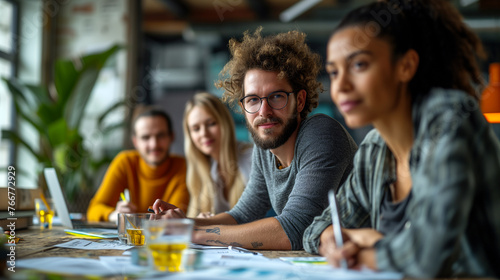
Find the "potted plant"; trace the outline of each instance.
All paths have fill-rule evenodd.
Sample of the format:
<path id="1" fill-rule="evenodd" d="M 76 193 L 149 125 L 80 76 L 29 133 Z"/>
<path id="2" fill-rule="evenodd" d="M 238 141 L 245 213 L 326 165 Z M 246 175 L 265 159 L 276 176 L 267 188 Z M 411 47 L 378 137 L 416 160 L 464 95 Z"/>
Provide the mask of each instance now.
<path id="1" fill-rule="evenodd" d="M 121 47 L 113 46 L 105 51 L 80 57 L 72 60 L 57 60 L 55 64 L 54 82 L 52 86 L 23 84 L 15 79 L 3 79 L 12 94 L 16 112 L 18 117 L 24 120 L 36 130 L 39 136 L 39 149 L 31 147 L 16 130 L 2 130 L 2 139 L 9 139 L 14 143 L 25 147 L 38 160 L 38 170 L 39 178 L 44 167 L 55 167 L 59 175 L 67 199 L 72 202 L 80 191 L 90 189 L 94 184 L 95 172 L 102 166 L 109 163 L 112 158 L 107 156 L 97 159 L 89 148 L 84 145 L 85 136 L 81 134 L 80 127 L 84 115 L 85 109 L 100 72 L 110 57 L 114 55 Z M 104 119 L 109 113 L 126 103 L 119 102 L 109 107 L 99 118 L 97 125 L 103 135 L 115 129 L 124 125 L 124 123 L 105 126 Z"/>

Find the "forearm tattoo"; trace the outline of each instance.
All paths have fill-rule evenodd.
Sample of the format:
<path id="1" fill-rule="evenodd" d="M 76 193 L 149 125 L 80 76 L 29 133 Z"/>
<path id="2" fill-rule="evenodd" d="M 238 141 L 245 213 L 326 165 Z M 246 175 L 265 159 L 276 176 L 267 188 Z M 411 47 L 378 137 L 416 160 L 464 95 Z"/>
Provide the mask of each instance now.
<path id="1" fill-rule="evenodd" d="M 216 228 L 208 229 L 193 229 L 196 231 L 205 231 L 207 233 L 213 233 L 219 235 L 220 235 L 220 228 L 218 227 L 214 227 Z"/>
<path id="2" fill-rule="evenodd" d="M 213 243 L 218 245 L 227 246 L 231 246 L 242 247 L 243 245 L 237 242 L 232 242 L 228 243 L 218 240 L 206 240 L 207 243 Z"/>
<path id="3" fill-rule="evenodd" d="M 252 242 L 251 244 L 254 249 L 258 249 L 258 248 L 263 246 L 263 243 L 259 242 Z"/>
<path id="4" fill-rule="evenodd" d="M 229 242 L 231 243 L 224 242 L 220 240 L 216 240 L 210 239 L 211 240 L 206 240 L 207 243 L 211 243 L 224 246 L 234 246 L 243 247 L 243 245 L 237 242 Z M 198 231 L 203 231 L 207 233 L 212 233 L 217 235 L 221 235 L 221 231 L 219 227 L 213 227 L 215 228 L 204 229 L 196 228 L 193 230 Z M 255 242 L 251 242 L 251 246 L 255 249 L 257 249 L 263 246 L 262 242 L 253 241 Z"/>

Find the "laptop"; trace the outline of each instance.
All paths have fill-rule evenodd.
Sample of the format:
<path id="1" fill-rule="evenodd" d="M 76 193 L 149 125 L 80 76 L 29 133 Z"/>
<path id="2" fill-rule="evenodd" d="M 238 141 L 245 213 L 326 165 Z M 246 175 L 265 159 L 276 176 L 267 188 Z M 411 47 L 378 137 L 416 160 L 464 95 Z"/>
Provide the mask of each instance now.
<path id="1" fill-rule="evenodd" d="M 70 216 L 66 202 L 56 172 L 54 168 L 45 168 L 44 173 L 45 179 L 53 201 L 59 218 L 67 233 L 84 237 L 87 236 L 97 238 L 118 238 L 117 225 L 114 223 L 93 223 L 84 221 L 72 220 Z"/>

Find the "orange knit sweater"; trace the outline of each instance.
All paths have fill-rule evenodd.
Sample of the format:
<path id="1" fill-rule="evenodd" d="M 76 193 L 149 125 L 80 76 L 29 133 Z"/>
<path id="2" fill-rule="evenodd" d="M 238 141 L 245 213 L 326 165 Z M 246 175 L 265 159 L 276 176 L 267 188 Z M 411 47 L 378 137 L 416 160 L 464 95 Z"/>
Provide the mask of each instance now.
<path id="1" fill-rule="evenodd" d="M 185 159 L 177 156 L 171 156 L 163 163 L 155 168 L 151 167 L 143 160 L 138 152 L 134 150 L 120 152 L 110 165 L 100 187 L 93 198 L 90 202 L 87 212 L 87 219 L 90 221 L 108 221 L 108 216 L 115 210 L 116 205 L 120 198 L 120 193 L 128 187 L 130 195 L 130 201 L 137 206 L 138 212 L 143 213 L 147 212 L 148 206 L 152 206 L 155 200 L 159 198 L 167 202 L 175 205 L 186 212 L 189 201 L 189 193 L 186 186 L 186 164 Z"/>

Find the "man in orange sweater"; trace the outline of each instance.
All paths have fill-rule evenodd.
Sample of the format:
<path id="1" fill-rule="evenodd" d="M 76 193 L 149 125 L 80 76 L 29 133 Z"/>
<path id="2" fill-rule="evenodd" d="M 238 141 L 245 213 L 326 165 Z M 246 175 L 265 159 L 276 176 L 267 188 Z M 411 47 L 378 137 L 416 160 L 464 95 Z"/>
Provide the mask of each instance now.
<path id="1" fill-rule="evenodd" d="M 169 116 L 163 111 L 150 108 L 138 115 L 133 122 L 132 140 L 136 150 L 123 151 L 117 155 L 110 165 L 100 187 L 91 201 L 87 211 L 87 220 L 92 221 L 116 221 L 118 212 L 128 213 L 141 212 L 147 212 L 148 207 L 158 198 L 173 204 L 186 211 L 189 201 L 189 193 L 186 186 L 186 164 L 184 158 L 170 155 L 169 149 L 174 137 Z M 130 201 L 120 201 L 120 195 L 126 188 L 130 192 Z"/>

